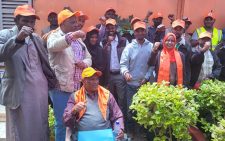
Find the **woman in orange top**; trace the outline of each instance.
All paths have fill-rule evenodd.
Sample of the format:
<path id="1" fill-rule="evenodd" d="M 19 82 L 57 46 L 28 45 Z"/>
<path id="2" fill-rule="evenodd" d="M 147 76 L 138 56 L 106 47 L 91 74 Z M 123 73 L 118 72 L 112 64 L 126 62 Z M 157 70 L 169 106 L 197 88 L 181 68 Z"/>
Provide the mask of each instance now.
<path id="1" fill-rule="evenodd" d="M 184 61 L 185 63 L 184 56 L 184 55 L 175 48 L 176 41 L 176 37 L 173 33 L 169 33 L 164 37 L 163 42 L 163 48 L 160 52 L 159 49 L 160 43 L 158 42 L 156 42 L 152 51 L 148 64 L 151 66 L 155 66 L 156 77 L 156 81 L 159 83 L 163 82 L 161 81 L 166 81 L 170 83 L 172 85 L 185 85 L 186 79 L 185 76 L 185 66 Z"/>

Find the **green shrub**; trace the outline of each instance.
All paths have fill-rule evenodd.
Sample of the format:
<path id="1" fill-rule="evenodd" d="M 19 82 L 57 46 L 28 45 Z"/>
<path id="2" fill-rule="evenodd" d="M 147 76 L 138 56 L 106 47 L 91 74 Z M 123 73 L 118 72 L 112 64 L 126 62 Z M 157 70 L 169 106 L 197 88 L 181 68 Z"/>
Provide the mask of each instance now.
<path id="1" fill-rule="evenodd" d="M 218 124 L 218 126 L 214 125 L 213 125 L 211 129 L 212 135 L 212 141 L 224 141 L 225 139 L 225 121 L 223 118 Z"/>
<path id="2" fill-rule="evenodd" d="M 179 140 L 191 140 L 191 137 L 188 132 L 188 127 L 191 125 L 195 125 L 198 115 L 198 105 L 194 102 L 194 97 L 196 94 L 196 90 L 189 90 L 185 88 L 170 86 L 165 82 L 161 84 L 154 83 L 152 84 L 148 83 L 148 84 L 142 86 L 134 96 L 133 99 L 132 104 L 130 107 L 136 114 L 134 118 L 139 124 L 143 126 L 150 131 L 154 131 L 155 135 L 154 141 L 163 141 L 167 140 L 172 141 L 173 136 Z"/>
<path id="3" fill-rule="evenodd" d="M 53 108 L 51 108 L 50 104 L 49 106 L 49 113 L 48 118 L 50 133 L 50 138 L 54 138 L 55 136 L 55 119 L 54 115 Z"/>
<path id="4" fill-rule="evenodd" d="M 199 112 L 200 113 L 199 120 L 201 127 L 207 135 L 208 138 L 211 138 L 211 129 L 212 125 L 216 125 L 224 116 L 225 110 L 225 83 L 217 80 L 205 80 L 201 85 L 197 95 L 196 98 L 196 102 L 200 105 Z"/>

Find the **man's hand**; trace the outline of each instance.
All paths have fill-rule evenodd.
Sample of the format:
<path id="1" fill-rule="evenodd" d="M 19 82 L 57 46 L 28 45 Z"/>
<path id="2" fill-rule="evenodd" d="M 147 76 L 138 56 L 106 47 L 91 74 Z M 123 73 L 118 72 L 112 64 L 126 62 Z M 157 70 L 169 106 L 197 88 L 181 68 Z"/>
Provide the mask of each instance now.
<path id="1" fill-rule="evenodd" d="M 122 129 L 121 129 L 118 134 L 116 138 L 117 140 L 121 140 L 124 139 L 124 133 Z"/>
<path id="2" fill-rule="evenodd" d="M 112 36 L 108 36 L 108 43 L 111 43 L 114 39 L 116 37 Z"/>
<path id="3" fill-rule="evenodd" d="M 153 13 L 150 9 L 147 13 L 146 18 L 149 18 Z"/>
<path id="4" fill-rule="evenodd" d="M 144 79 L 140 81 L 140 85 L 142 85 L 148 82 L 147 81 L 144 77 Z"/>
<path id="5" fill-rule="evenodd" d="M 78 113 L 86 107 L 86 102 L 80 102 L 76 104 L 73 108 L 73 112 Z"/>
<path id="6" fill-rule="evenodd" d="M 160 45 L 160 42 L 155 42 L 152 50 L 155 54 L 159 49 Z"/>
<path id="7" fill-rule="evenodd" d="M 16 38 L 17 40 L 21 41 L 25 40 L 25 38 L 29 36 L 29 35 L 33 33 L 33 29 L 32 28 L 27 26 L 23 26 L 19 32 Z"/>
<path id="8" fill-rule="evenodd" d="M 157 27 L 156 32 L 165 32 L 166 28 L 165 29 L 165 25 L 161 24 L 158 26 Z"/>
<path id="9" fill-rule="evenodd" d="M 174 14 L 169 14 L 168 17 L 171 22 L 172 22 L 176 19 L 175 18 Z"/>
<path id="10" fill-rule="evenodd" d="M 205 52 L 210 49 L 211 45 L 211 42 L 207 41 L 209 42 L 205 42 L 204 46 L 202 46 L 204 47 L 199 50 L 204 53 Z"/>
<path id="11" fill-rule="evenodd" d="M 99 20 L 101 25 L 105 26 L 106 24 L 106 19 L 103 15 L 102 18 L 101 16 Z"/>
<path id="12" fill-rule="evenodd" d="M 84 31 L 80 30 L 79 30 L 77 31 L 76 31 L 72 33 L 71 34 L 72 38 L 75 40 L 79 38 L 84 39 L 86 35 Z"/>
<path id="13" fill-rule="evenodd" d="M 132 79 L 132 77 L 130 73 L 126 72 L 124 76 L 125 76 L 126 81 L 131 81 Z"/>
<path id="14" fill-rule="evenodd" d="M 75 63 L 76 66 L 82 69 L 86 68 L 86 64 L 82 61 L 79 61 Z"/>

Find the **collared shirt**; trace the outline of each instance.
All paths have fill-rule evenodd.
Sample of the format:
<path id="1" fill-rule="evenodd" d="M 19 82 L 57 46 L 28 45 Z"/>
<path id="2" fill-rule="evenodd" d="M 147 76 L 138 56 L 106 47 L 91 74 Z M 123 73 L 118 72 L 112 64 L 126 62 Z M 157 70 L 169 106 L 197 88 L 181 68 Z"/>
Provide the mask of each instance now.
<path id="1" fill-rule="evenodd" d="M 199 76 L 198 81 L 200 82 L 206 78 L 210 75 L 212 74 L 213 67 L 214 63 L 214 60 L 212 55 L 210 51 L 211 50 L 207 50 L 204 54 L 204 62 L 203 62 L 201 70 Z"/>
<path id="2" fill-rule="evenodd" d="M 85 48 L 83 48 L 81 44 L 76 40 L 73 40 L 71 36 L 70 38 L 71 33 L 68 33 L 65 37 L 67 41 L 71 46 L 73 51 L 74 57 L 74 61 L 76 65 L 76 62 L 81 61 L 85 58 Z M 75 65 L 74 80 L 74 87 L 75 91 L 79 89 L 81 84 L 81 74 L 83 70 L 83 69 L 80 68 Z"/>
<path id="3" fill-rule="evenodd" d="M 110 66 L 110 71 L 115 72 L 119 71 L 120 70 L 120 66 L 117 50 L 118 42 L 118 38 L 116 35 L 115 39 L 111 42 L 111 51 Z"/>
<path id="4" fill-rule="evenodd" d="M 125 48 L 122 54 L 120 63 L 121 67 L 121 69 L 120 70 L 123 75 L 127 72 L 129 72 L 131 74 L 132 78 L 132 80 L 128 82 L 128 84 L 136 86 L 140 86 L 140 83 L 144 78 L 148 80 L 149 79 L 151 74 L 152 74 L 153 68 L 148 66 L 147 62 L 150 57 L 153 44 L 146 39 L 145 38 L 145 42 L 141 45 L 138 43 L 136 39 L 135 39 L 131 41 L 133 42 L 129 44 L 125 47 Z"/>

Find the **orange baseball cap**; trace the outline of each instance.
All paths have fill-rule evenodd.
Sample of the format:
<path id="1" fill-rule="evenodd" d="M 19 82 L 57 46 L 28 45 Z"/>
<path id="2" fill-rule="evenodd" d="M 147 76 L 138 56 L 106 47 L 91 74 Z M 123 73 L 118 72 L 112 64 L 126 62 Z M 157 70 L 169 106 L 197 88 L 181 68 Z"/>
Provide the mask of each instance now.
<path id="1" fill-rule="evenodd" d="M 95 30 L 95 31 L 99 32 L 99 29 L 94 26 L 89 26 L 86 30 L 86 32 L 90 32 Z"/>
<path id="2" fill-rule="evenodd" d="M 75 16 L 76 13 L 74 13 L 67 9 L 63 10 L 58 14 L 58 23 L 59 25 L 65 21 L 67 19 L 73 16 Z"/>
<path id="3" fill-rule="evenodd" d="M 115 19 L 108 18 L 110 19 L 106 20 L 106 25 L 111 24 L 112 25 L 116 25 L 117 24 Z"/>
<path id="4" fill-rule="evenodd" d="M 110 7 L 106 9 L 105 13 L 109 11 L 117 12 L 116 11 L 114 8 Z"/>
<path id="5" fill-rule="evenodd" d="M 207 32 L 203 32 L 199 35 L 199 39 L 201 39 L 207 37 L 211 39 L 212 38 L 212 34 L 211 33 L 206 31 Z"/>
<path id="6" fill-rule="evenodd" d="M 211 12 L 209 12 L 205 17 L 205 18 L 210 17 L 213 19 L 215 19 L 215 17 L 213 13 Z"/>
<path id="7" fill-rule="evenodd" d="M 36 18 L 36 19 L 40 20 L 40 17 L 36 15 L 36 13 L 34 9 L 33 10 L 32 6 L 25 4 L 26 5 L 17 6 L 17 7 L 14 12 L 14 17 L 19 16 L 17 15 L 26 16 L 35 16 Z"/>
<path id="8" fill-rule="evenodd" d="M 178 26 L 182 26 L 180 27 L 185 28 L 185 22 L 183 20 L 179 19 L 178 19 L 174 21 L 173 20 L 172 27 L 173 28 L 174 28 Z"/>
<path id="9" fill-rule="evenodd" d="M 75 14 L 76 17 L 81 17 L 82 15 L 85 19 L 86 20 L 90 19 L 89 18 L 86 14 L 83 13 L 83 11 L 76 11 Z"/>
<path id="10" fill-rule="evenodd" d="M 140 28 L 146 29 L 146 23 L 141 21 L 139 21 L 135 23 L 133 27 L 134 31 Z"/>
<path id="11" fill-rule="evenodd" d="M 154 19 L 159 18 L 163 18 L 163 17 L 162 13 L 158 12 L 156 13 L 154 13 L 153 18 Z"/>
<path id="12" fill-rule="evenodd" d="M 141 19 L 137 17 L 133 17 L 135 18 L 132 18 L 131 23 L 130 23 L 132 27 L 136 22 L 141 21 Z"/>

